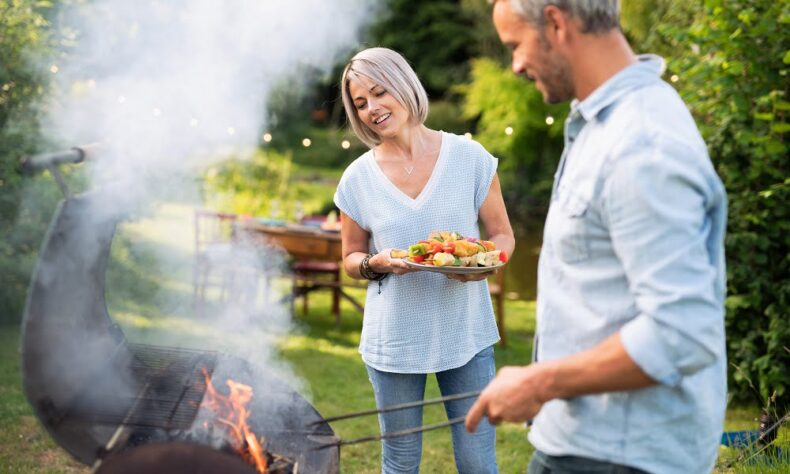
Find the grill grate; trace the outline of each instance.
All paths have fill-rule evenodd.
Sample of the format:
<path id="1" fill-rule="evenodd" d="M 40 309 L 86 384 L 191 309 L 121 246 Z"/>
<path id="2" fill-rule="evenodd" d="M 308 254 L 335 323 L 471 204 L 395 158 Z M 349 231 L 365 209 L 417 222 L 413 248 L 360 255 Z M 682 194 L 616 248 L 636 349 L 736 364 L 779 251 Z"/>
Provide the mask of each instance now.
<path id="1" fill-rule="evenodd" d="M 129 349 L 132 354 L 131 362 L 128 366 L 131 383 L 121 387 L 109 387 L 100 380 L 95 381 L 96 385 L 86 390 L 69 412 L 68 417 L 104 424 L 139 426 L 175 430 L 189 429 L 194 420 L 206 389 L 204 371 L 211 375 L 216 364 L 217 354 L 213 352 L 200 351 L 136 344 L 129 344 Z"/>

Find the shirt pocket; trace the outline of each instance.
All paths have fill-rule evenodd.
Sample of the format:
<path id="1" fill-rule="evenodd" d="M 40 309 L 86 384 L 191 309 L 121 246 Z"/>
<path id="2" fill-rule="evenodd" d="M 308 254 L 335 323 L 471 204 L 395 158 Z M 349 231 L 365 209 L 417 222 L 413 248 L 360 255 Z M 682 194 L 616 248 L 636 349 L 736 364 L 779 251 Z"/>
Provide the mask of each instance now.
<path id="1" fill-rule="evenodd" d="M 570 187 L 566 186 L 562 189 L 557 203 L 553 228 L 556 241 L 556 246 L 560 259 L 567 263 L 581 262 L 590 258 L 589 214 L 590 200 L 584 197 Z"/>

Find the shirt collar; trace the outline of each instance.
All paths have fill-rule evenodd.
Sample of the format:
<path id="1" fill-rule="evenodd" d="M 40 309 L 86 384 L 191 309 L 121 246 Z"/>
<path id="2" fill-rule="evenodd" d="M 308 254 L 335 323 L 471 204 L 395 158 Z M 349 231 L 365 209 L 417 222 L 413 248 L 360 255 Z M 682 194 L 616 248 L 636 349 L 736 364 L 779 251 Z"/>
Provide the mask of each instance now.
<path id="1" fill-rule="evenodd" d="M 571 103 L 571 117 L 579 113 L 586 123 L 593 119 L 605 108 L 613 103 L 621 96 L 629 91 L 660 78 L 665 69 L 665 61 L 662 57 L 652 54 L 637 55 L 637 62 L 623 69 L 610 78 L 596 89 L 583 102 L 575 98 Z"/>

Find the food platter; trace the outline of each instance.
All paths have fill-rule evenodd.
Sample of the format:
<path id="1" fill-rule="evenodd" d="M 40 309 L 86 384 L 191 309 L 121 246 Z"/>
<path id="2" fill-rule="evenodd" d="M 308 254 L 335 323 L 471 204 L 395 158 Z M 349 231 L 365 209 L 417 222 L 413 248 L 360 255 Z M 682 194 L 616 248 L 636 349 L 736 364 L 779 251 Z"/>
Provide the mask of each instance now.
<path id="1" fill-rule="evenodd" d="M 418 270 L 425 271 L 447 274 L 474 274 L 492 272 L 506 265 L 503 263 L 493 266 L 466 267 L 462 266 L 442 266 L 426 265 L 410 261 L 407 257 L 403 259 L 408 267 Z"/>

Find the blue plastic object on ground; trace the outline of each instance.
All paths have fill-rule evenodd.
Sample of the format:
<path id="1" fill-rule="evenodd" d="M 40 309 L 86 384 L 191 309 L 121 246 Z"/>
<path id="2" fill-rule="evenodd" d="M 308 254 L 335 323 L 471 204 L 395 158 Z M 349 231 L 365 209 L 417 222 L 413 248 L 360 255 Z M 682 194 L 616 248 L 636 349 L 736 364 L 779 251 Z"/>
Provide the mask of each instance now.
<path id="1" fill-rule="evenodd" d="M 740 448 L 748 446 L 755 442 L 759 437 L 759 431 L 753 430 L 755 431 L 743 431 L 723 432 L 721 439 L 721 445 L 729 447 L 736 447 Z"/>

